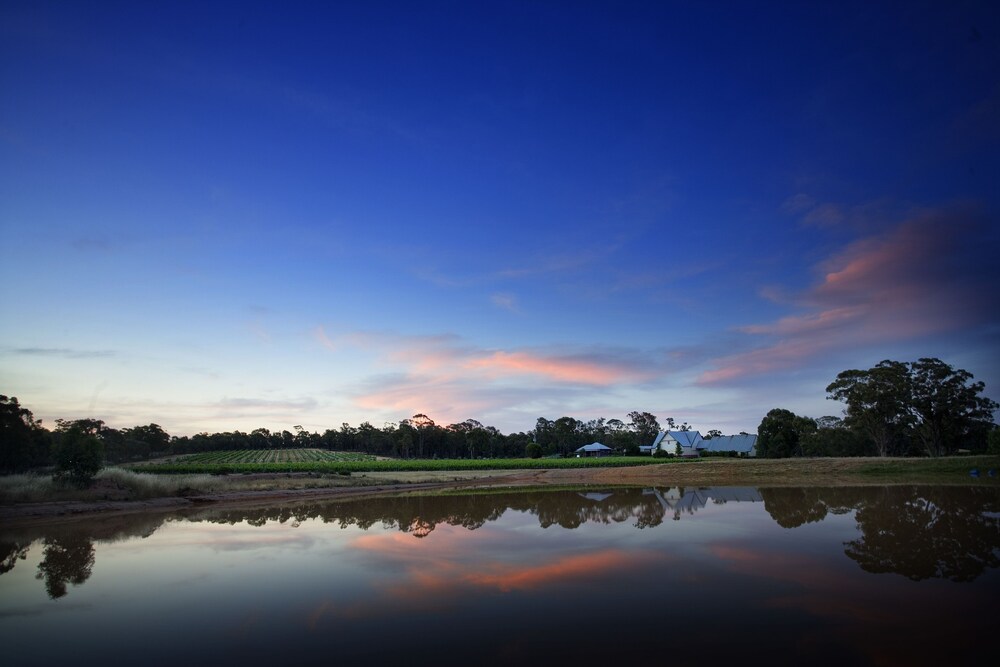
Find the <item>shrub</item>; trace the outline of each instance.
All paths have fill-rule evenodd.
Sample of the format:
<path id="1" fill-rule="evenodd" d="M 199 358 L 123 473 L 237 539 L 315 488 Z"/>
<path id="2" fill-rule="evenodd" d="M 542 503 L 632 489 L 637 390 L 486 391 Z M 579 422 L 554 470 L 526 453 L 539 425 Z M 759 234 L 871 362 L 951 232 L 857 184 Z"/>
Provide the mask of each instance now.
<path id="1" fill-rule="evenodd" d="M 527 458 L 536 459 L 540 458 L 542 454 L 542 449 L 540 445 L 536 443 L 530 443 L 526 445 L 525 452 Z"/>
<path id="2" fill-rule="evenodd" d="M 988 436 L 988 454 L 1000 455 L 1000 426 L 991 430 Z"/>
<path id="3" fill-rule="evenodd" d="M 96 474 L 100 471 L 103 461 L 103 446 L 99 439 L 77 427 L 73 427 L 57 436 L 53 443 L 53 456 L 56 466 L 56 471 L 53 477 L 54 481 L 71 484 L 80 488 L 88 486 Z"/>

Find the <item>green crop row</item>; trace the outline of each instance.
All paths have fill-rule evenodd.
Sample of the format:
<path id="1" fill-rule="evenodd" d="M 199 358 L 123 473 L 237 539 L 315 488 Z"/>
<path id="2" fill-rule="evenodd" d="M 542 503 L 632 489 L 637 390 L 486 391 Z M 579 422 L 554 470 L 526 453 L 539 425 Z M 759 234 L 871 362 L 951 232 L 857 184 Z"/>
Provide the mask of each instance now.
<path id="1" fill-rule="evenodd" d="M 219 474 L 275 472 L 351 473 L 358 472 L 514 470 L 521 469 L 616 467 L 657 464 L 662 465 L 665 460 L 644 456 L 634 457 L 570 458 L 564 459 L 468 459 L 350 460 L 250 462 L 219 462 L 187 461 L 165 464 L 152 464 L 136 466 L 134 470 L 165 474 Z"/>
<path id="2" fill-rule="evenodd" d="M 191 465 L 231 465 L 288 463 L 331 462 L 374 460 L 373 456 L 356 453 L 334 452 L 316 449 L 289 449 L 287 450 L 239 450 L 207 452 L 185 456 L 176 460 L 174 464 Z"/>

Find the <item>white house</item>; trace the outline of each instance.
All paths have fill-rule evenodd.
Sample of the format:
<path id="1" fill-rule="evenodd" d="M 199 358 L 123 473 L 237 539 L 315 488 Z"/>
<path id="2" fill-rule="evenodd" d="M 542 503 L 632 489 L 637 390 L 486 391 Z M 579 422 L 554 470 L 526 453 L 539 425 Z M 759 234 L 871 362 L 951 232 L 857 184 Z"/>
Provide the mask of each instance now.
<path id="1" fill-rule="evenodd" d="M 678 443 L 681 449 L 681 457 L 695 457 L 699 455 L 698 450 L 703 447 L 704 441 L 699 431 L 660 431 L 651 447 L 651 454 L 655 455 L 657 451 L 663 451 L 672 456 L 676 454 Z"/>
<path id="2" fill-rule="evenodd" d="M 704 439 L 698 431 L 664 431 L 659 433 L 653 444 L 648 449 L 651 454 L 663 449 L 668 455 L 676 455 L 677 444 L 681 444 L 681 457 L 697 457 L 703 452 L 726 452 L 735 451 L 739 457 L 756 457 L 756 449 L 757 435 L 751 434 L 744 434 L 724 436 L 719 436 L 709 439 Z M 639 450 L 645 451 L 646 447 Z"/>

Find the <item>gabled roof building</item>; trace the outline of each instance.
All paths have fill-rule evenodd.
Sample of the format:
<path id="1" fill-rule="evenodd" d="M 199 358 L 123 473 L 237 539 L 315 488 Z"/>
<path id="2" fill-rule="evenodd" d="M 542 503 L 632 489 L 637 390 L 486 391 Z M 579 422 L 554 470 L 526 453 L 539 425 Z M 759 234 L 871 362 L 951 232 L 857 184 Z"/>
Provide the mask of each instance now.
<path id="1" fill-rule="evenodd" d="M 704 450 L 715 452 L 736 452 L 739 457 L 756 457 L 756 447 L 757 435 L 749 434 L 738 434 L 740 435 L 717 436 L 709 440 L 704 440 Z"/>
<path id="2" fill-rule="evenodd" d="M 613 453 L 612 449 L 600 443 L 595 442 L 584 446 L 583 446 L 575 450 L 577 457 L 590 456 L 606 456 Z"/>
<path id="3" fill-rule="evenodd" d="M 654 442 L 651 449 L 651 454 L 655 454 L 659 450 L 665 451 L 668 455 L 675 455 L 677 452 L 677 446 L 680 445 L 681 451 L 681 456 L 691 457 L 698 456 L 698 451 L 699 447 L 704 441 L 701 435 L 698 431 L 661 431 Z"/>
<path id="4" fill-rule="evenodd" d="M 661 431 L 653 443 L 648 449 L 651 455 L 661 450 L 672 456 L 677 454 L 677 446 L 680 445 L 680 456 L 685 457 L 695 457 L 700 456 L 701 452 L 736 452 L 737 456 L 744 457 L 756 457 L 756 447 L 757 435 L 751 434 L 744 434 L 724 436 L 719 436 L 709 439 L 704 439 L 698 431 Z M 646 447 L 639 450 L 645 452 Z"/>

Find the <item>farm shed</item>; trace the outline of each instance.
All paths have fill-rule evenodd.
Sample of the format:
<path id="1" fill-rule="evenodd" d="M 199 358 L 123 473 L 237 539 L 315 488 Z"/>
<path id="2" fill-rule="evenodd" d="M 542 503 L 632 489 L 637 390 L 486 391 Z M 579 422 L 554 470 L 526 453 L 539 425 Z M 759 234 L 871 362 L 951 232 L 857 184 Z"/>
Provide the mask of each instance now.
<path id="1" fill-rule="evenodd" d="M 611 448 L 599 443 L 595 442 L 584 446 L 583 446 L 575 450 L 577 457 L 592 456 L 609 456 L 613 451 Z"/>

